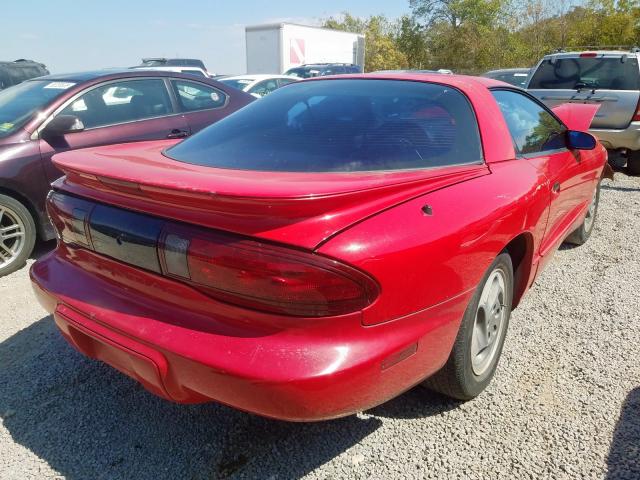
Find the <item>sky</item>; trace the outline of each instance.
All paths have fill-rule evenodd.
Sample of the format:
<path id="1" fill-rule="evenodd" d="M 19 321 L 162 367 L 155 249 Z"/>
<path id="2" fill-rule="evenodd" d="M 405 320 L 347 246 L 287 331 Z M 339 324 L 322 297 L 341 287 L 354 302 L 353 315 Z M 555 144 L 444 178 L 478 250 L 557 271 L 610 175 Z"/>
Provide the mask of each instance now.
<path id="1" fill-rule="evenodd" d="M 282 21 L 312 25 L 319 25 L 323 19 L 347 11 L 353 15 L 362 16 L 382 14 L 393 18 L 409 12 L 409 0 L 320 0 L 309 2 L 286 0 L 281 1 L 235 0 L 216 1 L 196 0 L 159 0 L 142 2 L 133 0 L 83 1 L 59 0 L 9 0 L 2 8 L 0 23 L 0 60 L 31 59 L 44 63 L 52 73 L 58 73 L 138 65 L 142 57 L 182 57 L 202 59 L 210 72 L 225 74 L 241 74 L 246 72 L 244 26 Z"/>

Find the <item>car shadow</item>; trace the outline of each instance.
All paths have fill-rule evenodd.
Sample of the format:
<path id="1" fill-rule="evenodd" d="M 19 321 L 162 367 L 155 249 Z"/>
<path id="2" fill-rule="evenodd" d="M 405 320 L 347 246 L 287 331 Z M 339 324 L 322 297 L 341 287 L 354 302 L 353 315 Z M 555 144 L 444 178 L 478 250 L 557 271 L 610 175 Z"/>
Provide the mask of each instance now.
<path id="1" fill-rule="evenodd" d="M 618 480 L 636 478 L 640 478 L 640 387 L 637 387 L 629 393 L 622 408 L 620 416 L 616 425 L 607 461 L 608 471 L 607 480 Z"/>
<path id="2" fill-rule="evenodd" d="M 612 191 L 629 192 L 636 192 L 640 191 L 640 188 L 611 185 L 602 184 L 601 189 Z"/>
<path id="3" fill-rule="evenodd" d="M 379 417 L 406 418 L 434 415 L 455 407 L 456 403 L 426 392 L 411 391 L 370 411 L 371 415 L 361 415 L 325 422 L 306 424 L 275 421 L 244 413 L 216 403 L 200 405 L 176 405 L 153 396 L 135 382 L 102 363 L 88 359 L 75 351 L 59 335 L 51 317 L 47 316 L 9 338 L 0 344 L 0 415 L 13 440 L 47 462 L 55 471 L 69 479 L 92 478 L 135 478 L 139 479 L 182 478 L 201 479 L 242 477 L 247 478 L 300 478 L 358 443 L 376 431 L 383 423 Z"/>
<path id="4" fill-rule="evenodd" d="M 29 258 L 35 260 L 48 253 L 53 250 L 56 246 L 56 240 L 49 240 L 47 241 L 37 241 L 35 246 Z"/>

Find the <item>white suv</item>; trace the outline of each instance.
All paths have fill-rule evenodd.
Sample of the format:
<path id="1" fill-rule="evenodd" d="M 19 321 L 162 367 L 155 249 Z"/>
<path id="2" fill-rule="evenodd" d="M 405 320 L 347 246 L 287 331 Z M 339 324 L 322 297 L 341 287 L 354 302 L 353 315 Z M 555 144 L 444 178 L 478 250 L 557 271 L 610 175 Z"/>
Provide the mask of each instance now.
<path id="1" fill-rule="evenodd" d="M 599 138 L 603 145 L 608 149 L 622 153 L 626 156 L 629 173 L 640 175 L 640 72 L 637 48 L 629 52 L 619 51 L 564 52 L 547 55 L 536 66 L 527 84 L 527 90 L 550 107 L 563 103 L 591 103 L 601 105 L 592 123 L 590 132 Z"/>

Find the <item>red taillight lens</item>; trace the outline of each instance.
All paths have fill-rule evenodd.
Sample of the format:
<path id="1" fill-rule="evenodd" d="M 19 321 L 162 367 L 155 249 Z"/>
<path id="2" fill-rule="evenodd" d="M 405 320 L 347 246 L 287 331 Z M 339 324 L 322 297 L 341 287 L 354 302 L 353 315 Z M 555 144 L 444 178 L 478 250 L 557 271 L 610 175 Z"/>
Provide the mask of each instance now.
<path id="1" fill-rule="evenodd" d="M 373 279 L 363 272 L 333 259 L 308 252 L 262 242 L 231 234 L 214 232 L 198 227 L 179 224 L 121 209 L 91 202 L 53 191 L 48 197 L 47 208 L 61 242 L 76 247 L 83 247 L 122 262 L 173 278 L 190 285 L 216 299 L 247 308 L 272 313 L 303 317 L 335 316 L 357 311 L 370 305 L 379 295 L 379 287 Z"/>
<path id="2" fill-rule="evenodd" d="M 634 116 L 632 117 L 632 121 L 640 121 L 640 99 L 639 99 Z"/>
<path id="3" fill-rule="evenodd" d="M 595 52 L 585 52 L 578 55 L 582 58 L 592 58 L 597 57 L 598 54 Z"/>
<path id="4" fill-rule="evenodd" d="M 205 232 L 189 232 L 182 230 L 164 232 L 162 244 L 163 269 L 167 275 L 178 277 L 220 300 L 263 311 L 296 316 L 314 317 L 339 315 L 359 310 L 372 303 L 378 294 L 377 284 L 369 277 L 360 271 L 331 259 L 308 253 L 236 237 Z"/>

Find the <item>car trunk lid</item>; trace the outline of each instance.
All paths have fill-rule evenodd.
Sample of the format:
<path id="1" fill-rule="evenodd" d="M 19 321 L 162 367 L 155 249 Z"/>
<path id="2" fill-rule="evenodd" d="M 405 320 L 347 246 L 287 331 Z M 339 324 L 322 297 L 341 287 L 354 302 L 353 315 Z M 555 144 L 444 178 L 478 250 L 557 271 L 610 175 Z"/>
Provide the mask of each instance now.
<path id="1" fill-rule="evenodd" d="M 598 104 L 600 108 L 593 121 L 591 127 L 596 128 L 622 129 L 628 126 L 636 112 L 640 95 L 640 73 L 636 57 L 623 53 L 604 53 L 589 52 L 581 54 L 565 54 L 543 59 L 536 69 L 528 85 L 528 91 L 551 108 L 564 103 Z"/>
<path id="2" fill-rule="evenodd" d="M 54 163 L 67 175 L 53 187 L 85 198 L 135 211 L 212 228 L 313 249 L 330 237 L 354 223 L 394 205 L 443 187 L 490 173 L 485 164 L 479 164 L 396 172 L 328 173 L 292 173 L 245 171 L 213 168 L 183 163 L 164 156 L 161 151 L 176 142 L 161 141 L 104 147 L 96 149 L 67 152 L 54 157 Z"/>

